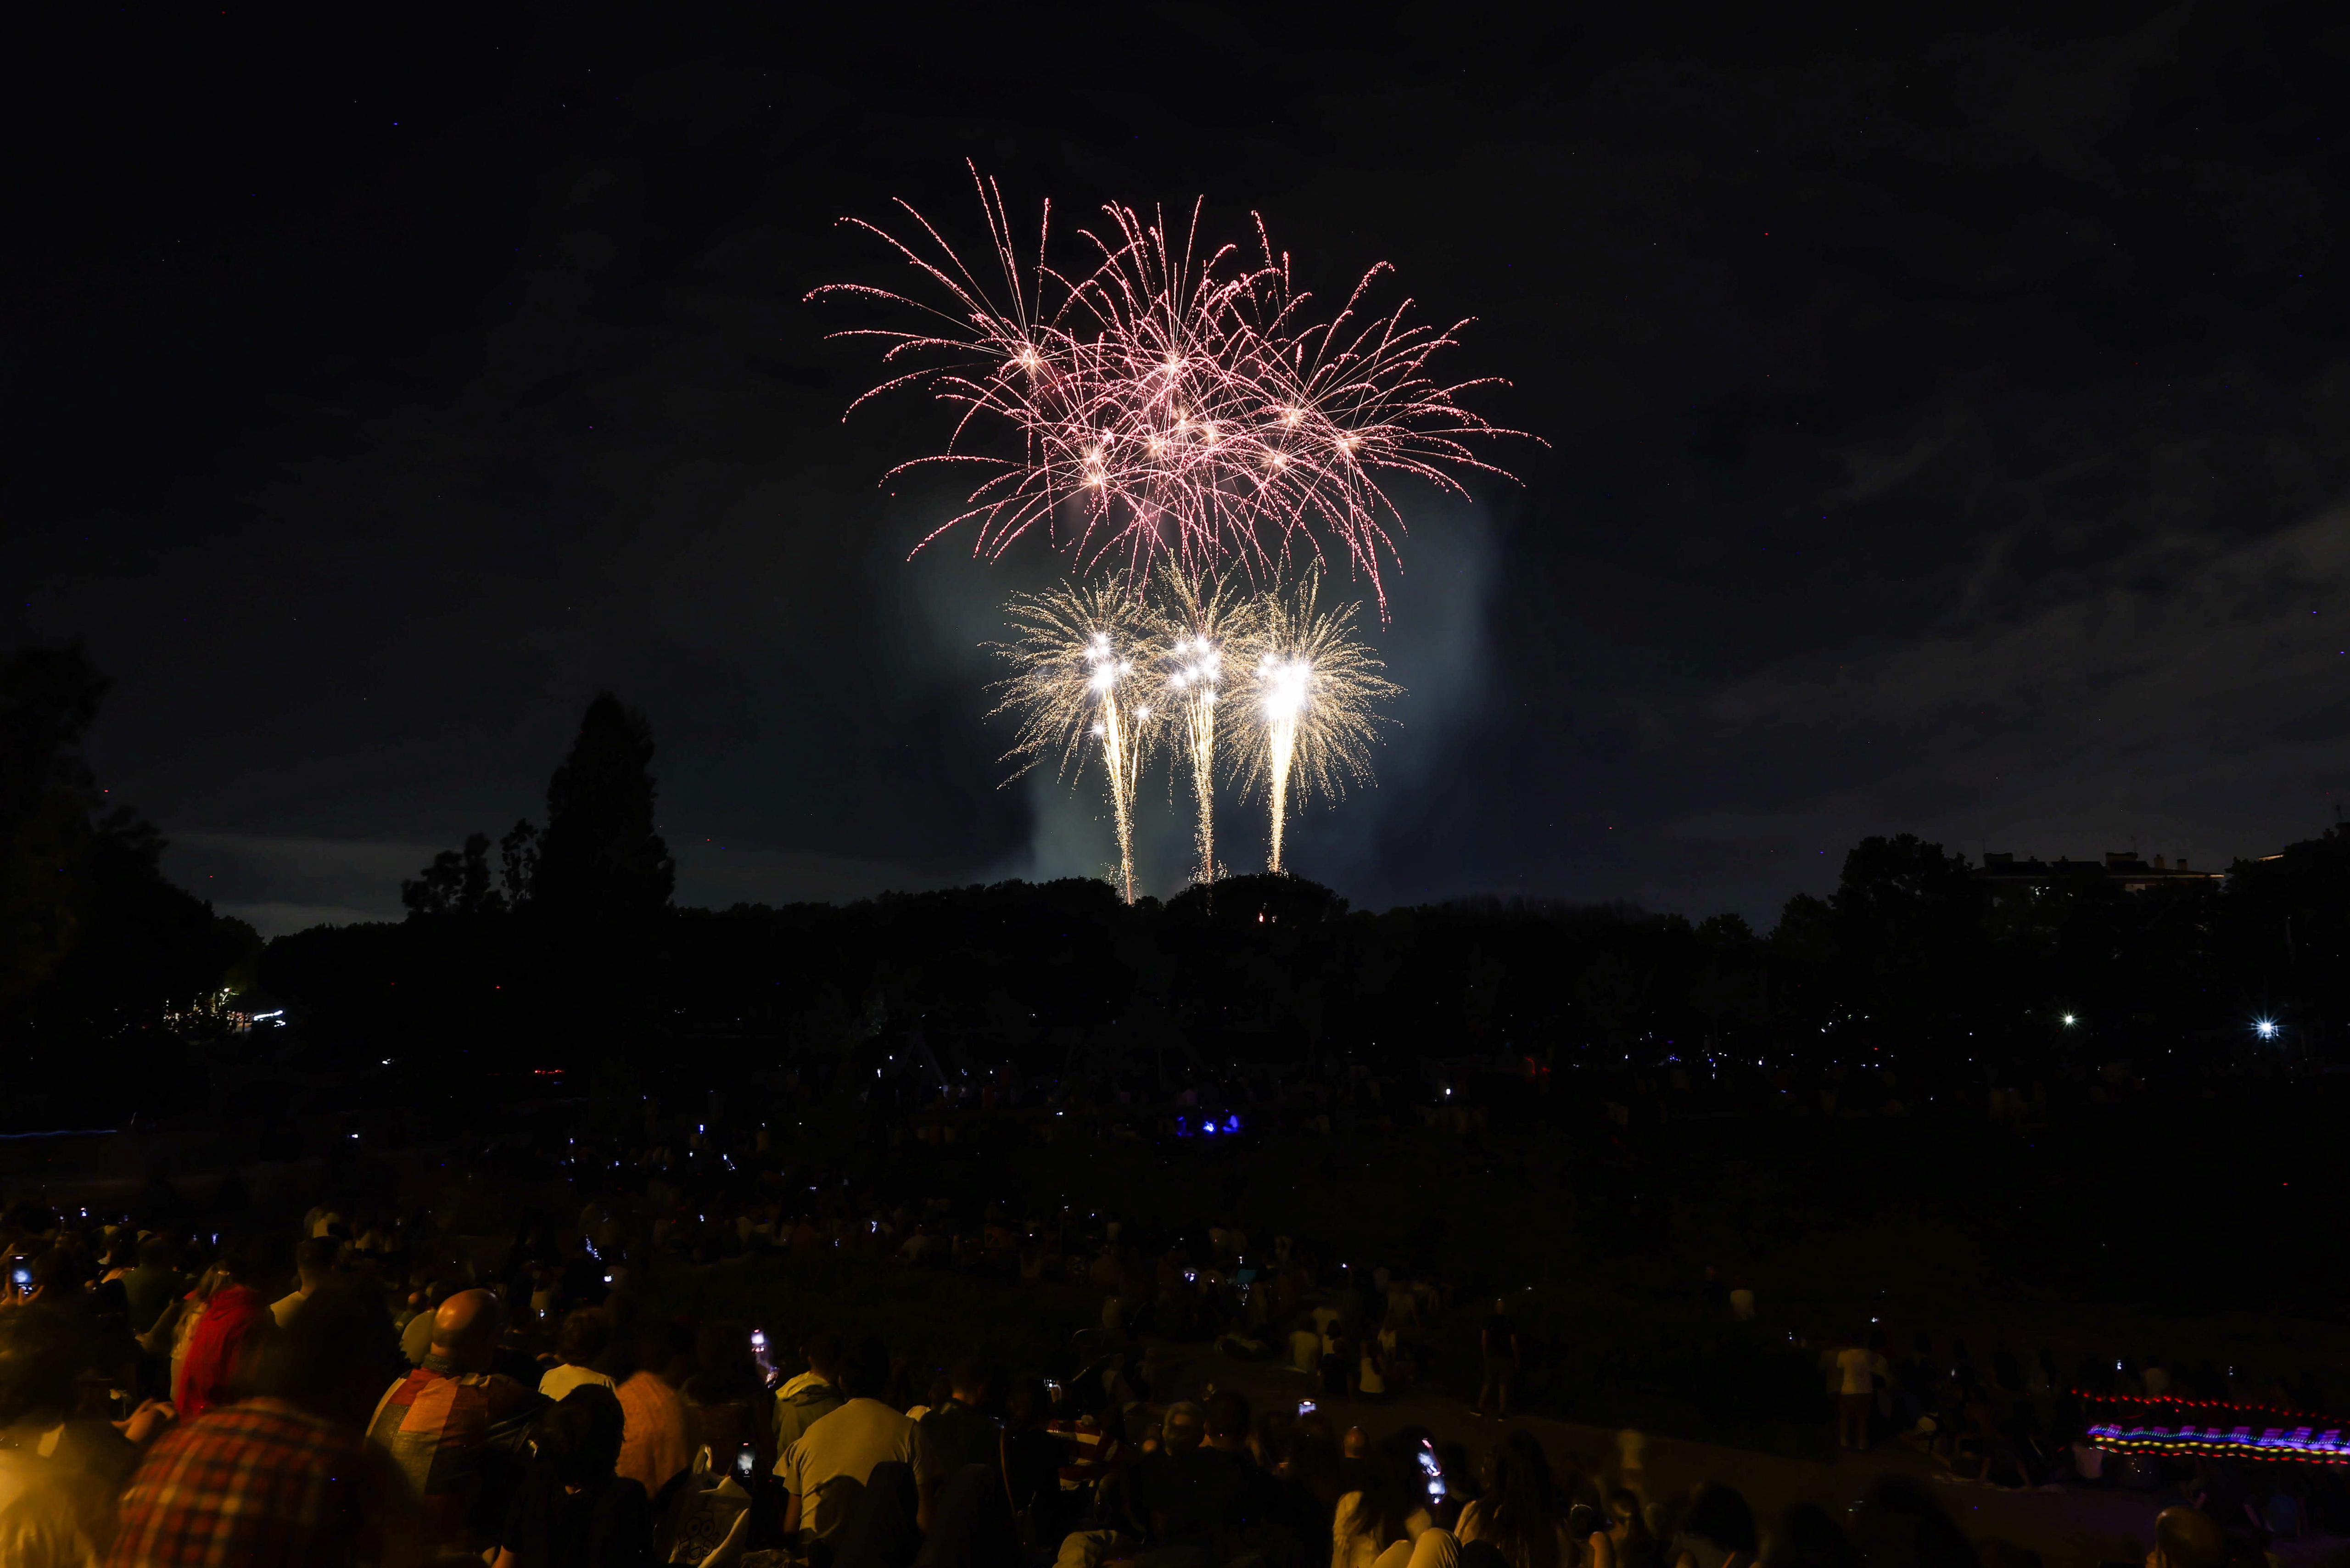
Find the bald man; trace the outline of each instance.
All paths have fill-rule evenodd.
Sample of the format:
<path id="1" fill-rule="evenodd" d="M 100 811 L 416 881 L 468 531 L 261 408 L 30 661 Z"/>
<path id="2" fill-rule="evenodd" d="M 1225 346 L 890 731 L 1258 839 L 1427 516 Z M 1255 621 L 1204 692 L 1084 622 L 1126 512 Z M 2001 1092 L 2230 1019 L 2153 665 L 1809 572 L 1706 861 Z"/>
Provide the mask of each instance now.
<path id="1" fill-rule="evenodd" d="M 505 1324 L 503 1304 L 492 1291 L 468 1290 L 448 1297 L 434 1315 L 430 1347 L 421 1366 L 390 1386 L 377 1405 L 367 1435 L 408 1477 L 422 1501 L 439 1549 L 473 1552 L 494 1542 L 506 1506 L 521 1479 L 530 1423 L 547 1401 L 514 1379 L 488 1371 Z"/>

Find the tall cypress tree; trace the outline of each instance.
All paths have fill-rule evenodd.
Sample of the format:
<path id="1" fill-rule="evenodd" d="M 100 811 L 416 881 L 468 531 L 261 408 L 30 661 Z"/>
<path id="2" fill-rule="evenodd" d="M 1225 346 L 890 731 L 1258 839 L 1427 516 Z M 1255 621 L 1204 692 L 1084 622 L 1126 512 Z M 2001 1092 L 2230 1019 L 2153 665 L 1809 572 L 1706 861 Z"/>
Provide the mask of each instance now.
<path id="1" fill-rule="evenodd" d="M 551 778 L 547 794 L 547 826 L 539 842 L 530 896 L 536 908 L 557 919 L 601 923 L 629 923 L 649 918 L 669 906 L 674 886 L 674 864 L 655 825 L 656 787 L 650 769 L 654 745 L 647 720 L 607 691 L 589 703 L 569 755 Z"/>

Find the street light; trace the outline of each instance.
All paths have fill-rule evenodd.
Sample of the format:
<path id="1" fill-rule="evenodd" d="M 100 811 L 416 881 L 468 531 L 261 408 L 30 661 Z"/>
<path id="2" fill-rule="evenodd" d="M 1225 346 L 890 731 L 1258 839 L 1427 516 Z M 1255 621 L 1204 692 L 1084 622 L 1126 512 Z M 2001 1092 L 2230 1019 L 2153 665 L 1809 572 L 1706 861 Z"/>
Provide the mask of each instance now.
<path id="1" fill-rule="evenodd" d="M 2069 1028 L 2074 1026 L 2078 1021 L 2076 1015 L 2071 1012 L 2066 1012 L 2061 1015 L 2061 1022 L 2063 1025 Z"/>
<path id="2" fill-rule="evenodd" d="M 2253 1028 L 2258 1037 L 2264 1041 L 2274 1040 L 2279 1035 L 2280 1026 L 2273 1019 L 2263 1018 L 2255 1022 Z"/>

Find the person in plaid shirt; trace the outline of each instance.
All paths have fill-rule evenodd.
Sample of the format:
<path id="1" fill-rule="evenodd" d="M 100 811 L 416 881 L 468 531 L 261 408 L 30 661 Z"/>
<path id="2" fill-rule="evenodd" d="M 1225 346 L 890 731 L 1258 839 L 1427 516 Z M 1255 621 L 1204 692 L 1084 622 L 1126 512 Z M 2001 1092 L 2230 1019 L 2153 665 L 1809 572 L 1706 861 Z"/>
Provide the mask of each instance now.
<path id="1" fill-rule="evenodd" d="M 503 1327 L 502 1304 L 492 1291 L 470 1290 L 451 1296 L 437 1312 L 427 1359 L 382 1395 L 368 1428 L 368 1440 L 403 1472 L 422 1501 L 434 1542 L 442 1548 L 473 1550 L 493 1542 L 508 1502 L 522 1479 L 531 1423 L 548 1401 L 511 1377 L 488 1372 Z"/>
<path id="2" fill-rule="evenodd" d="M 160 1438 L 122 1492 L 117 1534 L 106 1562 L 122 1568 L 177 1568 L 183 1564 L 237 1564 L 241 1568 L 403 1568 L 424 1562 L 423 1521 L 403 1476 L 366 1442 L 362 1422 L 398 1347 L 381 1304 L 361 1289 L 337 1284 L 320 1288 L 262 1352 L 255 1397 L 213 1411 Z"/>

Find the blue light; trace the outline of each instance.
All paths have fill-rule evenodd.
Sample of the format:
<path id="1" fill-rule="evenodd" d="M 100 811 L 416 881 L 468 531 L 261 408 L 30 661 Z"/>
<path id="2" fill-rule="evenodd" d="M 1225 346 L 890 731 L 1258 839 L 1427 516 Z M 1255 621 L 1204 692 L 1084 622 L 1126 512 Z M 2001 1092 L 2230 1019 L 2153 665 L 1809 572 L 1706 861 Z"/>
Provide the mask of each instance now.
<path id="1" fill-rule="evenodd" d="M 2280 1027 L 2276 1022 L 2271 1019 L 2263 1018 L 2256 1022 L 2253 1027 L 2257 1035 L 2263 1040 L 2273 1040 L 2278 1036 Z"/>

